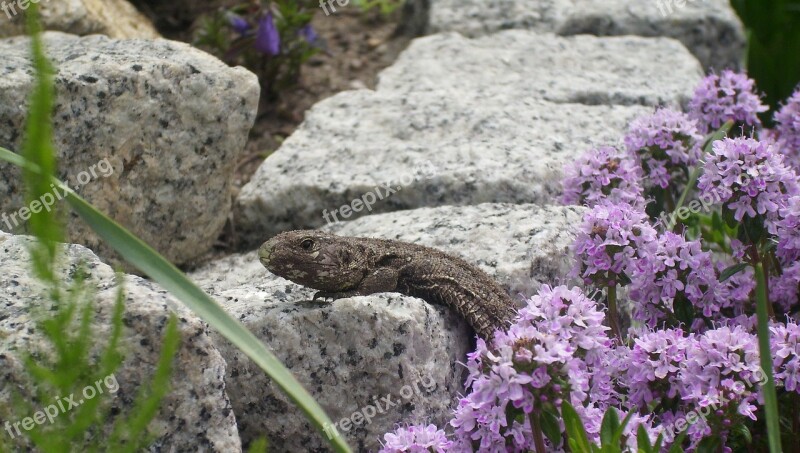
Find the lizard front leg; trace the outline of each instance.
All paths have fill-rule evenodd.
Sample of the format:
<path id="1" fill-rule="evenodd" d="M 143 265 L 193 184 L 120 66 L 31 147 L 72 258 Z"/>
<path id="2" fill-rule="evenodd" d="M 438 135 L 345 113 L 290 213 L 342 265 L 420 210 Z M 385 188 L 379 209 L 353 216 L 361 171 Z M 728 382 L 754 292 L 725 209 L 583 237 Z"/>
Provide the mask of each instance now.
<path id="1" fill-rule="evenodd" d="M 399 273 L 396 269 L 388 268 L 378 268 L 363 279 L 355 289 L 338 292 L 327 292 L 319 291 L 314 295 L 313 300 L 324 299 L 331 299 L 335 300 L 345 298 L 359 296 L 364 296 L 377 293 L 396 291 Z"/>

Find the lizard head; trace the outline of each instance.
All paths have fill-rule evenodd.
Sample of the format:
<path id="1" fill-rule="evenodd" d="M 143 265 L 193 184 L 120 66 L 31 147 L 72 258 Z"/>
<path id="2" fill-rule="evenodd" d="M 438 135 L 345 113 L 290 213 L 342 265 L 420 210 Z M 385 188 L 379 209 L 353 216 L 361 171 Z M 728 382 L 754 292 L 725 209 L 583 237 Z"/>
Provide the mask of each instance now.
<path id="1" fill-rule="evenodd" d="M 279 234 L 263 244 L 258 251 L 260 261 L 270 272 L 299 284 L 321 291 L 332 292 L 344 291 L 355 287 L 364 277 L 364 267 L 356 257 L 361 255 L 351 248 L 356 246 L 347 242 L 345 238 L 314 230 L 298 230 Z"/>

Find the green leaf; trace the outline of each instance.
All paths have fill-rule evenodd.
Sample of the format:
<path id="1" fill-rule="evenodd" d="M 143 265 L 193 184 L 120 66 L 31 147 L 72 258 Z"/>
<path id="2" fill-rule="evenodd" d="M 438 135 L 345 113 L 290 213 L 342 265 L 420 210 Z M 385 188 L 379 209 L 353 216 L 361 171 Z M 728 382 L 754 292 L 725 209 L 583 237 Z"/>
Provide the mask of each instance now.
<path id="1" fill-rule="evenodd" d="M 579 416 L 575 410 L 568 402 L 564 401 L 561 408 L 562 415 L 567 433 L 569 444 L 573 453 L 591 453 L 593 450 L 590 445 L 584 426 Z"/>
<path id="2" fill-rule="evenodd" d="M 696 449 L 696 453 L 718 453 L 722 444 L 721 439 L 717 436 L 710 436 L 712 437 L 707 437 L 701 440 Z"/>
<path id="3" fill-rule="evenodd" d="M 554 444 L 559 444 L 561 439 L 561 429 L 558 420 L 558 416 L 549 409 L 546 409 L 541 413 L 540 420 L 542 431 L 547 438 Z"/>
<path id="4" fill-rule="evenodd" d="M 601 441 L 601 446 L 610 445 L 614 445 L 613 442 L 615 435 L 619 427 L 619 421 L 617 413 L 614 408 L 608 408 L 605 413 L 601 423 L 600 437 Z"/>
<path id="5" fill-rule="evenodd" d="M 249 331 L 231 316 L 214 300 L 188 279 L 181 271 L 137 237 L 100 212 L 61 182 L 54 178 L 49 178 L 50 182 L 66 193 L 65 197 L 75 212 L 102 238 L 120 254 L 123 258 L 143 272 L 183 303 L 249 357 L 270 376 L 283 392 L 301 409 L 312 424 L 323 434 L 325 425 L 333 424 L 320 406 L 274 355 Z M 0 146 L 0 159 L 35 171 L 39 170 L 38 166 L 30 163 L 20 156 Z M 350 452 L 351 450 L 339 433 L 333 431 L 328 439 L 336 452 Z"/>
<path id="6" fill-rule="evenodd" d="M 720 273 L 719 277 L 719 281 L 722 282 L 726 281 L 734 275 L 740 272 L 750 265 L 746 263 L 739 263 L 726 268 Z"/>

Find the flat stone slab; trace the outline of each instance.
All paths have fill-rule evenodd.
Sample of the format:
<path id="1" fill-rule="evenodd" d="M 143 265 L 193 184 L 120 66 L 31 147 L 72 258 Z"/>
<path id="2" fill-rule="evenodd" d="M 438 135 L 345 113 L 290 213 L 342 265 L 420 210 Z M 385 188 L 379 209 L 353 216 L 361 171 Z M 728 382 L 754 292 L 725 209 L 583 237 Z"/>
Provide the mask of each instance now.
<path id="1" fill-rule="evenodd" d="M 415 7 L 407 9 L 413 13 L 404 22 L 419 24 L 413 31 L 420 33 L 458 32 L 466 36 L 481 36 L 507 29 L 526 29 L 563 35 L 589 34 L 601 36 L 616 35 L 662 36 L 678 39 L 709 69 L 739 68 L 745 45 L 743 26 L 727 0 L 685 0 L 680 7 L 677 0 L 630 1 L 624 0 L 417 0 Z"/>
<path id="2" fill-rule="evenodd" d="M 338 300 L 329 304 L 309 302 L 315 292 L 266 272 L 255 251 L 218 260 L 190 275 L 271 348 L 337 421 L 349 416 L 388 396 L 402 403 L 373 418 L 370 424 L 360 423 L 345 433 L 352 445 L 362 451 L 377 450 L 379 437 L 399 423 L 446 423 L 451 415 L 453 399 L 463 390 L 463 362 L 470 347 L 470 329 L 451 309 L 392 293 Z M 483 204 L 475 206 L 426 208 L 370 216 L 326 228 L 338 234 L 401 240 L 434 247 L 466 259 L 491 275 L 515 296 L 534 294 L 540 284 L 562 281 L 571 264 L 570 248 L 584 209 L 579 207 L 496 204 Z M 262 374 L 221 338 L 217 343 L 228 364 L 227 386 L 244 444 L 261 434 L 267 434 L 276 451 L 316 451 L 324 442 Z M 405 399 L 404 386 L 418 389 L 420 393 Z"/>
<path id="3" fill-rule="evenodd" d="M 261 166 L 248 184 L 242 189 L 236 202 L 236 227 L 247 246 L 254 247 L 278 232 L 297 228 L 313 228 L 374 213 L 447 205 L 470 205 L 488 202 L 530 203 L 547 204 L 555 201 L 561 191 L 561 178 L 564 164 L 590 148 L 618 143 L 631 120 L 652 111 L 652 107 L 603 105 L 557 104 L 532 97 L 510 97 L 501 103 L 488 99 L 475 99 L 464 93 L 436 92 L 397 94 L 363 90 L 342 93 L 317 104 L 307 113 L 305 122 Z M 372 201 L 368 208 L 362 203 Z"/>
<path id="4" fill-rule="evenodd" d="M 235 166 L 255 119 L 260 88 L 256 76 L 243 68 L 231 68 L 218 59 L 186 44 L 163 40 L 116 40 L 97 35 L 82 38 L 57 32 L 45 33 L 46 51 L 58 70 L 55 79 L 57 98 L 54 115 L 55 144 L 60 163 L 58 176 L 84 197 L 177 264 L 187 263 L 209 250 L 220 235 L 231 210 L 231 193 Z M 33 81 L 28 38 L 0 39 L 0 55 L 4 55 L 0 71 L 0 146 L 16 151 L 20 150 L 28 97 Z M 8 215 L 0 220 L 1 230 L 18 233 L 25 232 L 24 210 L 20 170 L 0 162 L 0 213 Z M 116 255 L 74 216 L 69 225 L 69 241 L 87 246 L 109 261 Z"/>
<path id="5" fill-rule="evenodd" d="M 158 413 L 149 426 L 148 434 L 154 437 L 151 451 L 180 451 L 239 452 L 241 447 L 235 416 L 225 388 L 226 363 L 208 333 L 208 326 L 159 287 L 148 281 L 135 276 L 124 276 L 125 307 L 121 343 L 124 361 L 109 382 L 117 382 L 118 391 L 105 384 L 111 396 L 111 414 L 128 415 L 142 385 L 150 384 L 160 354 L 166 325 L 171 312 L 176 312 L 179 319 L 180 347 L 175 357 L 169 391 L 163 399 Z M 53 303 L 46 295 L 48 290 L 34 275 L 29 254 L 31 238 L 0 233 L 0 357 L 0 408 L 9 408 L 16 388 L 18 396 L 31 397 L 23 384 L 31 382 L 21 360 L 34 351 L 51 350 L 52 344 L 44 340 L 31 313 L 33 306 L 47 314 Z M 85 283 L 89 290 L 95 290 L 92 329 L 96 342 L 93 353 L 106 346 L 110 333 L 110 321 L 118 291 L 116 273 L 86 248 L 72 244 L 67 249 L 57 274 L 62 276 L 63 290 L 69 288 L 79 268 L 86 277 Z M 0 418 L 14 421 L 10 416 L 0 413 Z M 112 423 L 117 415 L 110 415 Z M 22 445 L 13 445 L 23 451 Z"/>
<path id="6" fill-rule="evenodd" d="M 679 42 L 669 38 L 613 37 L 578 36 L 565 37 L 522 30 L 510 30 L 474 39 L 466 38 L 456 33 L 444 33 L 414 40 L 393 65 L 381 73 L 378 91 L 419 92 L 449 88 L 460 96 L 474 96 L 495 103 L 505 103 L 517 98 L 536 98 L 558 103 L 630 105 L 666 105 L 679 106 L 687 104 L 704 72 L 697 61 Z"/>

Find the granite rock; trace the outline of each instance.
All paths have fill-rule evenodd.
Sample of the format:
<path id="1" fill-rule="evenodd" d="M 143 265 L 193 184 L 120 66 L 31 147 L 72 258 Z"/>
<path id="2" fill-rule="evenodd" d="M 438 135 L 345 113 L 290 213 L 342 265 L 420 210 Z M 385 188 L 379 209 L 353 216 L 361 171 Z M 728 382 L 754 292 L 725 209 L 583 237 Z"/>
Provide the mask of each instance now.
<path id="1" fill-rule="evenodd" d="M 548 204 L 561 193 L 561 177 L 564 164 L 592 147 L 618 143 L 631 119 L 651 112 L 652 107 L 603 105 L 557 104 L 530 97 L 510 97 L 499 103 L 498 97 L 477 100 L 461 92 L 433 92 L 398 94 L 363 90 L 342 93 L 315 105 L 306 115 L 306 121 L 261 166 L 248 184 L 243 187 L 236 201 L 236 225 L 243 240 L 248 246 L 256 246 L 267 237 L 288 229 L 314 228 L 340 220 L 350 220 L 366 214 L 445 205 L 469 205 L 488 202 L 531 203 Z M 368 208 L 362 203 L 373 201 Z"/>
<path id="2" fill-rule="evenodd" d="M 370 424 L 360 423 L 344 433 L 352 445 L 362 451 L 374 449 L 380 436 L 398 423 L 445 423 L 450 415 L 453 399 L 463 388 L 464 368 L 460 365 L 470 348 L 469 329 L 451 309 L 391 293 L 337 300 L 331 304 L 310 303 L 314 291 L 269 274 L 259 262 L 255 251 L 218 260 L 190 275 L 271 348 L 337 422 L 389 395 L 403 403 L 374 418 Z M 575 225 L 579 223 L 584 208 L 575 207 L 496 204 L 482 204 L 477 206 L 425 208 L 370 216 L 330 226 L 327 230 L 343 235 L 397 239 L 433 247 L 457 255 L 480 267 L 516 296 L 533 294 L 540 284 L 561 281 L 568 272 Z M 222 339 L 217 342 L 228 363 L 227 385 L 244 444 L 260 434 L 267 434 L 277 451 L 316 451 L 322 441 L 297 411 L 251 363 Z M 415 397 L 404 398 L 411 390 L 401 391 L 404 385 L 414 389 Z"/>
<path id="3" fill-rule="evenodd" d="M 155 248 L 174 263 L 184 264 L 209 250 L 222 230 L 231 210 L 231 190 L 235 166 L 255 119 L 259 93 L 258 77 L 243 68 L 231 68 L 215 58 L 186 44 L 163 40 L 115 40 L 97 35 L 83 38 L 49 31 L 44 37 L 48 53 L 58 69 L 55 79 L 57 94 L 54 118 L 55 142 L 60 163 L 59 175 L 81 195 Z M 11 38 L 0 41 L 4 63 L 0 70 L 0 146 L 18 151 L 21 143 L 28 95 L 33 80 L 27 38 Z M 23 206 L 19 170 L 7 164 L 0 164 L 0 210 L 3 230 L 21 231 L 20 210 Z M 73 216 L 69 225 L 69 241 L 86 245 L 105 259 L 113 259 L 113 252 Z"/>
<path id="4" fill-rule="evenodd" d="M 533 97 L 556 103 L 576 103 L 594 105 L 666 105 L 679 106 L 687 104 L 702 75 L 702 69 L 694 57 L 677 41 L 667 38 L 642 38 L 633 36 L 600 38 L 588 35 L 565 37 L 522 30 L 509 30 L 471 40 L 456 33 L 444 33 L 414 40 L 393 65 L 381 73 L 378 91 L 419 92 L 449 88 L 460 96 L 468 95 L 499 104 L 518 98 Z"/>
<path id="5" fill-rule="evenodd" d="M 533 2 L 526 0 L 413 0 L 414 6 L 406 8 L 408 14 L 404 22 L 417 24 L 408 31 L 419 34 L 455 31 L 470 37 L 480 36 L 507 29 L 525 29 L 564 35 L 591 34 L 600 36 L 615 35 L 635 35 L 651 37 L 672 37 L 682 42 L 703 64 L 706 69 L 716 68 L 739 67 L 745 44 L 744 28 L 727 0 L 686 0 L 681 7 L 676 0 L 633 1 L 627 0 L 542 0 Z"/>
<path id="6" fill-rule="evenodd" d="M 170 313 L 178 313 L 181 344 L 175 359 L 171 388 L 162 403 L 159 413 L 149 426 L 149 432 L 156 439 L 151 451 L 200 451 L 236 452 L 242 450 L 235 417 L 227 394 L 225 380 L 226 364 L 210 337 L 207 325 L 154 284 L 135 276 L 124 276 L 125 306 L 122 345 L 125 361 L 114 374 L 119 387 L 112 399 L 112 413 L 127 414 L 141 386 L 151 380 L 161 349 L 161 342 Z M 0 318 L 0 382 L 0 408 L 8 406 L 13 388 L 26 394 L 20 384 L 29 381 L 20 361 L 24 354 L 48 349 L 31 315 L 32 307 L 49 308 L 52 303 L 44 294 L 44 285 L 33 276 L 28 249 L 32 239 L 0 232 Z M 92 328 L 100 347 L 105 347 L 110 327 L 109 321 L 118 290 L 115 272 L 83 246 L 67 246 L 58 274 L 63 276 L 61 285 L 68 287 L 79 268 L 87 276 L 86 284 L 96 288 Z"/>
<path id="7" fill-rule="evenodd" d="M 43 29 L 79 35 L 101 34 L 117 39 L 132 39 L 136 38 L 155 39 L 160 37 L 151 21 L 126 0 L 47 0 L 38 2 Z M 17 1 L 5 0 L 2 5 L 2 11 L 8 20 L 0 14 L 0 37 L 14 36 L 25 34 L 25 14 Z"/>

